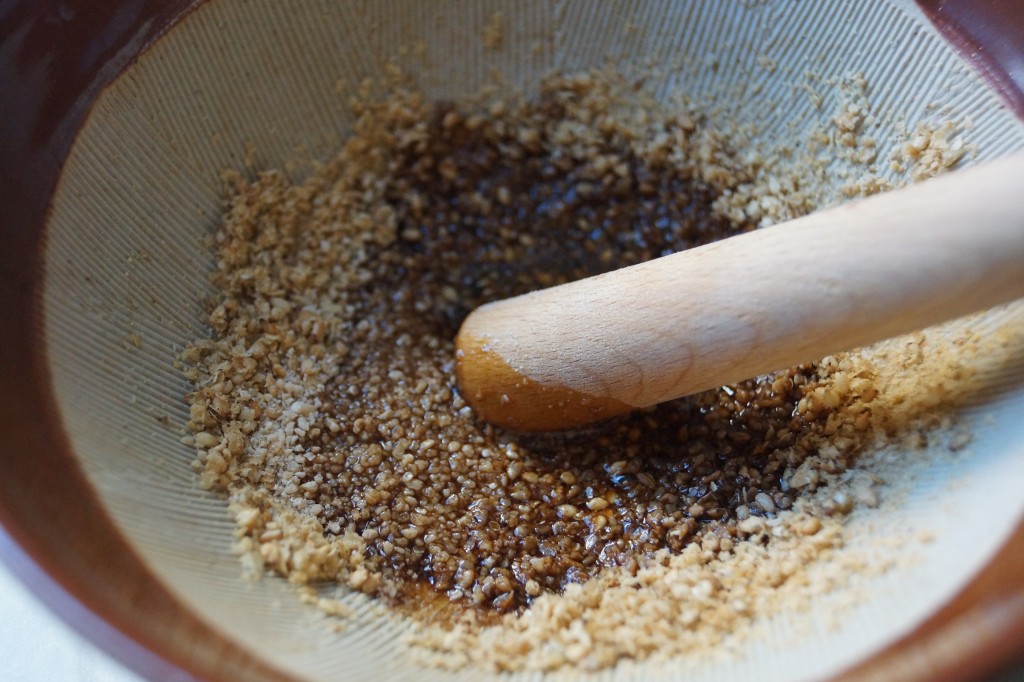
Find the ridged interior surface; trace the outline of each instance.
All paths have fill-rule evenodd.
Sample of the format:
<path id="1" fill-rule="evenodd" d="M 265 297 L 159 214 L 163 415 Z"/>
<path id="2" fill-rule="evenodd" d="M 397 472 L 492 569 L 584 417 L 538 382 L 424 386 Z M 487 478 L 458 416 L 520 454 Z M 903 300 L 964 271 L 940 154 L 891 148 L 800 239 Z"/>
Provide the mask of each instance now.
<path id="1" fill-rule="evenodd" d="M 870 100 L 879 131 L 940 114 L 968 123 L 975 162 L 1024 147 L 1022 127 L 942 41 L 910 2 L 638 2 L 634 3 L 461 1 L 444 3 L 383 0 L 372 2 L 216 0 L 197 10 L 156 44 L 101 97 L 76 143 L 54 200 L 46 254 L 45 321 L 54 386 L 69 438 L 99 496 L 145 561 L 196 612 L 253 652 L 304 679 L 450 679 L 445 672 L 413 669 L 400 636 L 406 624 L 367 613 L 370 604 L 351 597 L 361 615 L 338 633 L 277 578 L 247 584 L 231 551 L 232 527 L 224 500 L 198 489 L 190 465 L 194 453 L 182 443 L 188 385 L 174 361 L 187 341 L 203 336 L 212 256 L 200 244 L 217 226 L 222 203 L 219 173 L 225 168 L 276 168 L 301 155 L 329 156 L 352 122 L 345 95 L 362 79 L 382 76 L 389 59 L 413 75 L 429 97 L 454 98 L 475 94 L 499 75 L 528 95 L 544 73 L 616 63 L 660 65 L 655 90 L 666 99 L 683 93 L 696 105 L 756 126 L 760 140 L 795 140 L 829 116 L 829 106 L 817 107 L 798 84 L 863 72 L 870 84 Z M 915 562 L 877 582 L 871 599 L 832 625 L 828 605 L 795 623 L 782 617 L 740 657 L 700 664 L 625 665 L 597 677 L 605 679 L 811 679 L 837 671 L 906 631 L 954 593 L 991 555 L 1021 516 L 1024 472 L 1024 365 L 991 368 L 1005 392 L 978 408 L 990 416 L 965 457 L 947 465 L 907 472 L 916 478 L 899 518 L 868 518 L 879 533 L 908 538 L 922 528 L 942 529 Z M 503 14 L 504 42 L 499 50 L 484 49 L 481 32 L 496 10 Z M 1024 321 L 1019 305 L 992 315 L 992 327 Z M 883 154 L 897 141 L 880 138 Z M 820 86 L 826 98 L 836 96 L 834 87 Z M 455 678 L 480 679 L 472 669 Z"/>

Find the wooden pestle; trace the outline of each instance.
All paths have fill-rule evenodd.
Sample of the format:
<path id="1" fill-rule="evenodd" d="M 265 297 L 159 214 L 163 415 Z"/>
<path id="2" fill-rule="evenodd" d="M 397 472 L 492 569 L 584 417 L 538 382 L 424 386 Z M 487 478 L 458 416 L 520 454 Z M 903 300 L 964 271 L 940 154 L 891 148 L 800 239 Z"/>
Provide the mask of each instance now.
<path id="1" fill-rule="evenodd" d="M 536 431 L 574 428 L 651 405 L 901 334 L 1024 296 L 1024 152 L 970 169 L 960 170 L 915 185 L 609 273 L 481 306 L 465 320 L 456 339 L 456 373 L 462 393 L 480 419 L 515 430 Z"/>

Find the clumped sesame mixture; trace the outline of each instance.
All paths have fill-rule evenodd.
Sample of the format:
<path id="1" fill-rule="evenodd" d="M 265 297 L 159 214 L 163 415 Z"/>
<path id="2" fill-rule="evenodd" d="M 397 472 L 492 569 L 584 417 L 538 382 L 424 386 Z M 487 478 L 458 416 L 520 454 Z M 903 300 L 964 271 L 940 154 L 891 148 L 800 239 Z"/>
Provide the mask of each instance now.
<path id="1" fill-rule="evenodd" d="M 712 609 L 705 603 L 725 587 L 705 569 L 725 566 L 741 586 L 754 580 L 737 562 L 769 572 L 760 583 L 777 588 L 810 560 L 839 543 L 836 520 L 857 503 L 878 504 L 870 478 L 834 492 L 827 484 L 843 476 L 864 449 L 898 428 L 879 396 L 870 367 L 840 358 L 785 370 L 649 409 L 579 433 L 527 437 L 479 423 L 457 391 L 453 372 L 453 337 L 463 317 L 479 304 L 665 255 L 787 217 L 774 197 L 751 190 L 754 172 L 728 163 L 728 148 L 695 117 L 621 105 L 607 80 L 583 75 L 550 79 L 530 102 L 496 101 L 486 106 L 427 103 L 409 89 L 357 106 L 358 121 L 339 155 L 297 183 L 276 170 L 248 179 L 231 172 L 228 212 L 215 238 L 217 299 L 210 314 L 211 337 L 186 350 L 197 470 L 202 486 L 228 493 L 238 526 L 238 551 L 256 567 L 273 570 L 301 586 L 335 582 L 405 608 L 419 619 L 459 623 L 448 635 L 421 639 L 422 646 L 445 653 L 443 666 L 475 661 L 501 668 L 548 669 L 571 662 L 601 668 L 623 657 L 645 658 L 661 645 L 614 636 L 615 628 L 674 621 L 686 630 L 702 619 L 719 639 L 740 616 L 754 616 L 761 602 L 745 592 Z M 689 601 L 651 592 L 664 607 L 628 604 L 655 582 Z M 773 543 L 788 547 L 784 564 L 762 556 Z M 602 602 L 601 594 L 620 595 L 621 615 Z M 321 599 L 322 608 L 336 615 L 348 613 L 340 603 Z M 488 639 L 479 628 L 499 621 L 506 629 Z M 602 636 L 585 614 L 604 613 Z M 837 122 L 847 134 L 861 123 Z"/>

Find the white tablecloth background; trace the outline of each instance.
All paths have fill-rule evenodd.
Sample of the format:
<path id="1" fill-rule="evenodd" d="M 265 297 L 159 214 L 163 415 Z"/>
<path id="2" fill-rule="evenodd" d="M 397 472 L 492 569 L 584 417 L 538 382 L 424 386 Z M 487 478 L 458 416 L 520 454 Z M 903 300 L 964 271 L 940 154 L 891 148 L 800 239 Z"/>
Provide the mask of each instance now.
<path id="1" fill-rule="evenodd" d="M 7 682 L 142 682 L 142 679 L 109 657 L 71 629 L 37 600 L 11 573 L 9 569 L 0 562 L 0 680 Z"/>

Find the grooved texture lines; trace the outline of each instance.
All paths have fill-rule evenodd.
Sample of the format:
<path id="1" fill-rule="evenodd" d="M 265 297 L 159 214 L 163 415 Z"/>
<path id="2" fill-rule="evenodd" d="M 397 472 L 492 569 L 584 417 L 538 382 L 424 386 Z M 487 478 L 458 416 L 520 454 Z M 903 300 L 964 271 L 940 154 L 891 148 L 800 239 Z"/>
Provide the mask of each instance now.
<path id="1" fill-rule="evenodd" d="M 429 98 L 461 98 L 491 86 L 531 93 L 544 73 L 613 64 L 658 67 L 650 85 L 665 99 L 683 95 L 698 107 L 754 125 L 762 139 L 794 140 L 828 117 L 837 92 L 827 82 L 858 70 L 866 76 L 877 132 L 939 114 L 971 123 L 969 137 L 983 160 L 1024 146 L 1021 126 L 940 39 L 910 2 L 595 2 L 463 0 L 457 2 L 217 0 L 192 13 L 130 68 L 98 101 L 67 163 L 53 206 L 46 255 L 45 322 L 54 387 L 69 436 L 93 485 L 139 553 L 189 606 L 254 652 L 305 679 L 394 679 L 412 674 L 400 637 L 404 623 L 371 615 L 367 601 L 351 598 L 361 615 L 339 634 L 329 631 L 323 618 L 301 605 L 280 579 L 246 585 L 231 550 L 232 526 L 223 501 L 197 489 L 190 466 L 193 453 L 178 441 L 188 413 L 182 396 L 190 389 L 173 362 L 187 341 L 204 335 L 204 304 L 213 257 L 199 246 L 217 225 L 222 199 L 218 175 L 224 168 L 277 168 L 295 158 L 328 156 L 352 123 L 347 102 L 362 79 L 383 77 L 390 61 L 414 76 Z M 875 599 L 830 631 L 824 611 L 802 620 L 809 630 L 803 638 L 792 638 L 795 623 L 782 619 L 741 658 L 702 664 L 625 665 L 597 679 L 791 679 L 819 677 L 851 663 L 917 622 L 942 597 L 952 594 L 993 551 L 1021 511 L 1018 489 L 1024 477 L 1024 432 L 1011 416 L 1024 410 L 1024 368 L 1000 368 L 1008 390 L 1001 402 L 986 407 L 996 420 L 976 443 L 977 455 L 948 470 L 922 471 L 905 516 L 886 532 L 910 533 L 942 513 L 946 532 L 928 550 L 927 561 L 883 582 Z M 485 49 L 482 31 L 501 12 L 501 47 Z M 955 492 L 957 514 L 936 505 L 955 478 L 967 481 Z M 474 670 L 457 676 L 417 670 L 417 679 L 480 679 Z M 806 84 L 819 89 L 826 102 L 819 108 L 807 93 Z M 1003 323 L 1021 310 L 1012 307 L 991 323 Z M 892 136 L 878 140 L 883 154 L 896 142 Z M 305 166 L 288 167 L 299 177 Z"/>

